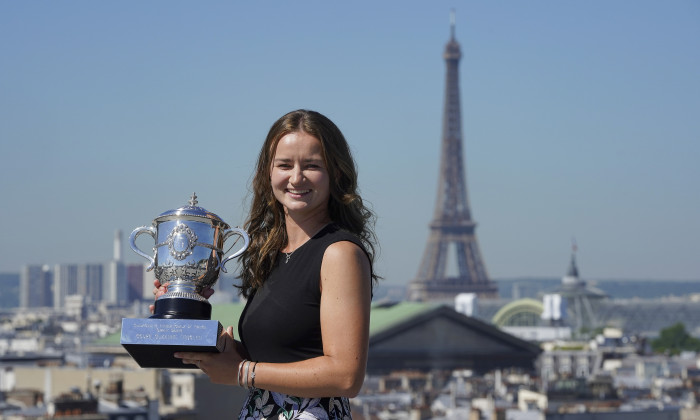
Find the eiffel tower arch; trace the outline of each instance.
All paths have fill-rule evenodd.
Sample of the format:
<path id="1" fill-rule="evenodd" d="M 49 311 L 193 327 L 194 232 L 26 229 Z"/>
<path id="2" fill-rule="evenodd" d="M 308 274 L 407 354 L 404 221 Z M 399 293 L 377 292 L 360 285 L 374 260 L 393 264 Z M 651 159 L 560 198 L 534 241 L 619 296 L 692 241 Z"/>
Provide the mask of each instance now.
<path id="1" fill-rule="evenodd" d="M 478 244 L 475 232 L 476 224 L 472 219 L 468 200 L 463 159 L 461 117 L 458 68 L 461 57 L 460 45 L 455 38 L 454 14 L 451 18 L 451 37 L 445 48 L 444 57 L 446 64 L 446 80 L 442 128 L 441 161 L 436 204 L 433 219 L 429 226 L 430 230 L 428 242 L 416 277 L 409 286 L 409 300 L 420 301 L 438 301 L 453 300 L 459 293 L 475 293 L 478 297 L 489 298 L 497 298 L 497 287 L 489 278 Z M 448 258 L 452 250 L 454 254 L 457 271 L 456 275 L 448 272 Z"/>

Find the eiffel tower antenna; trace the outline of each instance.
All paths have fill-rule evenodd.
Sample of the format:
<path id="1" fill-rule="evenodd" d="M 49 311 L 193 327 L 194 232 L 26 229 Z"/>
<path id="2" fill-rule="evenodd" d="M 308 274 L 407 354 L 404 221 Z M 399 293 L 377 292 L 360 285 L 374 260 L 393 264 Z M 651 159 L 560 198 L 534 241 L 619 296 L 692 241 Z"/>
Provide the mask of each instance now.
<path id="1" fill-rule="evenodd" d="M 409 299 L 419 301 L 438 301 L 453 300 L 459 293 L 473 293 L 482 298 L 495 298 L 497 294 L 497 287 L 489 278 L 481 256 L 475 233 L 476 224 L 472 220 L 467 194 L 462 148 L 462 137 L 458 66 L 461 55 L 460 45 L 455 38 L 455 15 L 453 10 L 450 15 L 451 37 L 446 45 L 443 57 L 446 63 L 446 79 L 443 115 L 440 170 L 436 204 L 428 241 L 417 276 L 409 287 Z M 452 276 L 447 269 L 450 249 L 455 250 L 458 273 Z"/>

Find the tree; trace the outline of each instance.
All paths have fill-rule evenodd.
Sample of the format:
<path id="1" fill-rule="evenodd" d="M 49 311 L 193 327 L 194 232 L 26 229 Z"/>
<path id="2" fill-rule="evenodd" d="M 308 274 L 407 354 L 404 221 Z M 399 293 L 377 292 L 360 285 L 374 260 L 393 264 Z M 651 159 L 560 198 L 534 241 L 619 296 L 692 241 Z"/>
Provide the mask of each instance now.
<path id="1" fill-rule="evenodd" d="M 661 330 L 658 338 L 652 341 L 651 345 L 654 352 L 659 353 L 668 353 L 673 355 L 677 355 L 682 351 L 700 351 L 700 340 L 691 336 L 686 332 L 684 324 L 679 322 L 671 326 Z"/>

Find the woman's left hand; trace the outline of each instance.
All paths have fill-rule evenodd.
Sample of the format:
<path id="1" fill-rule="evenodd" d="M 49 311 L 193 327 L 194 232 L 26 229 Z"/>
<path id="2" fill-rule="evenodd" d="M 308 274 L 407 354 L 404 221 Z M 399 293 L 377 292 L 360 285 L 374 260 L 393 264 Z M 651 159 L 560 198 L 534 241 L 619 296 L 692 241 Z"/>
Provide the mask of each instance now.
<path id="1" fill-rule="evenodd" d="M 212 383 L 231 385 L 238 385 L 238 365 L 243 360 L 241 356 L 241 344 L 234 339 L 233 332 L 233 327 L 229 326 L 222 334 L 224 342 L 224 350 L 220 353 L 196 352 L 175 352 L 174 358 L 180 358 L 184 364 L 194 364 L 201 370 L 208 375 Z"/>

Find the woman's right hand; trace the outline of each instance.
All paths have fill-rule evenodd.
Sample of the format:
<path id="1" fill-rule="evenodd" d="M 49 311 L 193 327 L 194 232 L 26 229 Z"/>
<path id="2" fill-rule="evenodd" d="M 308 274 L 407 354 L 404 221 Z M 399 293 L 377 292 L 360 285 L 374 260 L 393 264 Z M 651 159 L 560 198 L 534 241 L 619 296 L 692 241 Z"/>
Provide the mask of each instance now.
<path id="1" fill-rule="evenodd" d="M 240 385 L 238 378 L 239 371 L 238 367 L 243 361 L 244 348 L 240 342 L 235 340 L 232 326 L 228 326 L 222 333 L 224 341 L 224 347 L 223 351 L 219 353 L 201 352 L 175 352 L 174 357 L 181 359 L 186 364 L 193 364 L 209 376 L 211 382 L 217 384 L 236 385 Z"/>
<path id="2" fill-rule="evenodd" d="M 153 292 L 154 296 L 154 300 L 156 300 L 161 296 L 167 292 L 167 283 L 166 285 L 162 285 L 158 279 L 154 279 L 154 287 Z M 152 304 L 148 306 L 150 311 L 153 315 L 155 306 L 156 305 Z"/>

